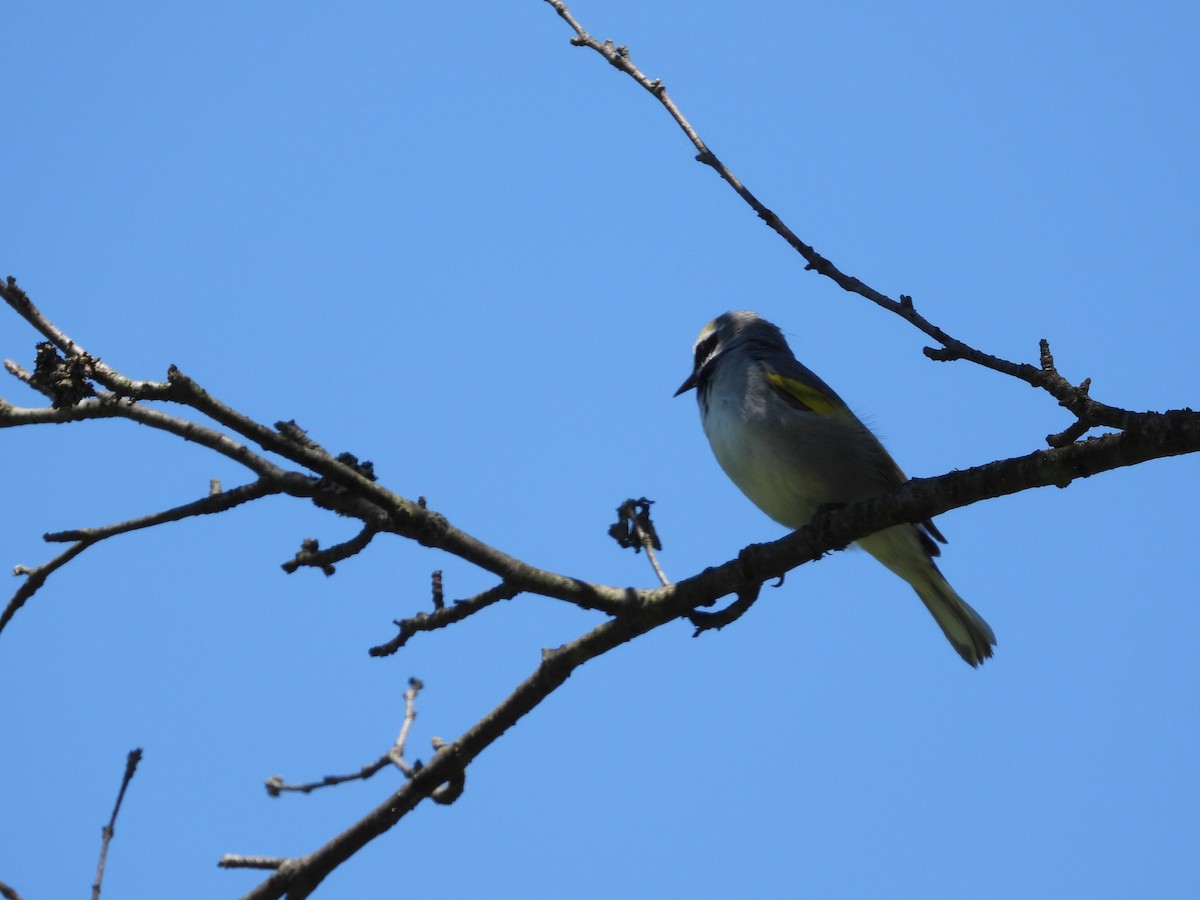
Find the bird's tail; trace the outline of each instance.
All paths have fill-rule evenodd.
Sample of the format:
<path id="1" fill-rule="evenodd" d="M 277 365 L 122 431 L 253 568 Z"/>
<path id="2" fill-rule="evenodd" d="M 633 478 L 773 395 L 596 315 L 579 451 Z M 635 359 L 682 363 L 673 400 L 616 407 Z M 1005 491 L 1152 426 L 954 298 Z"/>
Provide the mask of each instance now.
<path id="1" fill-rule="evenodd" d="M 912 526 L 895 526 L 859 541 L 861 546 L 912 586 L 958 654 L 973 667 L 991 657 L 996 640 L 992 630 L 980 615 L 959 596 L 938 569 L 916 528 Z"/>
<path id="2" fill-rule="evenodd" d="M 961 598 L 931 562 L 932 575 L 913 585 L 918 595 L 932 615 L 953 647 L 966 662 L 976 667 L 993 654 L 992 649 L 996 642 L 993 631 L 983 618 Z"/>

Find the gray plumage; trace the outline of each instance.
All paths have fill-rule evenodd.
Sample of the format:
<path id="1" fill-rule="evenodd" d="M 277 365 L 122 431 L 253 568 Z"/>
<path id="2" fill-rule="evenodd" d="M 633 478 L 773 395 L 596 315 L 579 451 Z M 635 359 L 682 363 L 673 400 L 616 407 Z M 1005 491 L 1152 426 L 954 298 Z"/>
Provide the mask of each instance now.
<path id="1" fill-rule="evenodd" d="M 705 328 L 696 342 L 694 370 L 676 394 L 696 388 L 703 427 L 720 466 L 745 495 L 774 520 L 794 530 L 807 524 L 822 505 L 859 502 L 885 494 L 908 479 L 883 446 L 828 385 L 795 359 L 779 328 L 750 311 L 724 313 Z M 932 522 L 895 526 L 859 541 L 860 546 L 912 586 L 958 653 L 974 667 L 992 655 L 995 638 L 988 624 L 952 589 L 932 559 L 941 552 L 936 542 L 945 540 Z"/>

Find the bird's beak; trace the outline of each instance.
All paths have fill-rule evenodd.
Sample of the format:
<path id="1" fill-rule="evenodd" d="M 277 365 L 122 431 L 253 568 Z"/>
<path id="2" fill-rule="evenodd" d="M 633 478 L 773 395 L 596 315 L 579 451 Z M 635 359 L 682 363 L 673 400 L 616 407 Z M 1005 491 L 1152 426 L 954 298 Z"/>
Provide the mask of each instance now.
<path id="1" fill-rule="evenodd" d="M 678 396 L 696 387 L 697 385 L 697 372 L 694 371 L 684 382 L 672 396 Z"/>

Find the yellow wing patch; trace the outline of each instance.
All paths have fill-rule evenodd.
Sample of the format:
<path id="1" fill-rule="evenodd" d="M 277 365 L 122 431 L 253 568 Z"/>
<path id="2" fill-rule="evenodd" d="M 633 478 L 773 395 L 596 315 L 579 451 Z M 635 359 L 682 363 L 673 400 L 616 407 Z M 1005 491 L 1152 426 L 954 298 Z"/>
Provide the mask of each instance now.
<path id="1" fill-rule="evenodd" d="M 823 415 L 830 415 L 844 412 L 845 408 L 839 401 L 813 387 L 770 370 L 766 375 L 767 380 L 785 394 L 794 403 L 807 410 Z"/>

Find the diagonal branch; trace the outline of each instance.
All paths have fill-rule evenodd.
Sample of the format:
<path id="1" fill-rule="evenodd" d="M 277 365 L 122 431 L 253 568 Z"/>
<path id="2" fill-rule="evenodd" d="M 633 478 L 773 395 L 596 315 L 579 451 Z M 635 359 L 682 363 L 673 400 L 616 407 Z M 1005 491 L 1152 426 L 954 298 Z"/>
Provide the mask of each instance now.
<path id="1" fill-rule="evenodd" d="M 0 403 L 0 428 L 47 424 L 60 424 L 111 418 L 122 418 L 174 435 L 212 450 L 242 465 L 263 478 L 285 480 L 286 472 L 227 435 L 198 423 L 149 407 L 130 403 L 108 392 L 101 392 L 98 396 L 84 400 L 73 406 L 56 408 L 48 407 L 23 408 Z"/>
<path id="2" fill-rule="evenodd" d="M 71 530 L 46 534 L 43 539 L 49 542 L 72 542 L 72 546 L 48 562 L 33 568 L 19 565 L 14 568 L 14 575 L 27 577 L 0 615 L 0 633 L 15 614 L 44 584 L 48 576 L 91 546 L 110 537 L 191 517 L 225 511 L 268 495 L 282 493 L 280 486 L 266 480 L 260 480 L 221 493 L 210 495 L 196 501 L 152 514 L 105 526 Z"/>
<path id="3" fill-rule="evenodd" d="M 245 896 L 248 900 L 307 896 L 337 866 L 394 825 L 423 800 L 434 795 L 439 786 L 456 778 L 479 754 L 565 682 L 578 667 L 613 648 L 676 619 L 689 617 L 698 606 L 710 605 L 721 596 L 738 593 L 739 600 L 706 624 L 722 624 L 747 610 L 757 586 L 825 553 L 900 522 L 918 522 L 954 508 L 1038 486 L 1067 485 L 1072 479 L 1153 458 L 1200 450 L 1200 415 L 1185 410 L 1163 414 L 1152 428 L 1105 436 L 1053 450 L 1047 450 L 933 478 L 912 480 L 884 497 L 821 514 L 813 523 L 775 542 L 747 547 L 733 560 L 668 587 L 647 591 L 631 591 L 627 610 L 563 647 L 545 652 L 538 668 L 494 709 L 456 741 L 443 747 L 412 779 L 370 813 L 315 852 L 294 859 L 276 860 L 277 872 Z"/>
<path id="4" fill-rule="evenodd" d="M 109 846 L 115 833 L 115 824 L 127 789 L 135 773 L 143 754 L 142 748 L 136 748 L 128 753 L 124 773 L 117 797 L 108 823 L 102 830 L 102 845 L 97 868 L 97 874 L 92 886 L 92 900 L 99 900 Z"/>
<path id="5" fill-rule="evenodd" d="M 856 294 L 901 317 L 941 346 L 925 348 L 925 356 L 938 361 L 965 360 L 1045 390 L 1078 417 L 1076 423 L 1064 432 L 1046 438 L 1052 446 L 1061 446 L 1076 439 L 1092 427 L 1103 426 L 1127 428 L 1149 413 L 1132 413 L 1090 400 L 1085 386 L 1074 387 L 1054 369 L 1047 343 L 1042 341 L 1041 367 L 1006 360 L 978 350 L 952 336 L 917 312 L 911 297 L 903 294 L 896 300 L 844 272 L 797 236 L 778 215 L 761 202 L 714 153 L 668 94 L 661 79 L 651 79 L 633 63 L 628 48 L 608 40 L 601 41 L 587 32 L 561 0 L 545 0 L 574 31 L 571 44 L 594 50 L 614 67 L 630 77 L 659 101 L 697 150 L 696 160 L 711 167 L 759 217 L 806 260 L 806 268 L 827 277 L 844 290 Z"/>
<path id="6" fill-rule="evenodd" d="M 21 584 L 0 615 L 0 633 L 4 629 L 10 620 L 41 587 L 49 576 L 88 548 L 95 541 L 79 541 L 48 562 L 33 568 L 20 565 L 15 566 L 13 572 L 14 576 L 26 576 L 26 580 Z"/>
<path id="7" fill-rule="evenodd" d="M 497 602 L 511 599 L 521 593 L 519 588 L 505 581 L 470 598 L 455 601 L 450 607 L 440 606 L 431 613 L 420 612 L 409 618 L 394 623 L 399 629 L 398 635 L 386 643 L 373 647 L 369 651 L 370 655 L 379 657 L 394 654 L 416 633 L 431 631 L 451 625 Z"/>
<path id="8" fill-rule="evenodd" d="M 169 389 L 166 384 L 128 379 L 104 363 L 97 357 L 93 357 L 42 314 L 29 297 L 18 285 L 14 276 L 8 276 L 4 283 L 0 283 L 0 295 L 16 312 L 67 356 L 72 357 L 89 357 L 91 374 L 98 382 L 121 395 L 136 396 L 140 399 L 164 398 Z"/>
<path id="9" fill-rule="evenodd" d="M 297 784 L 288 784 L 281 775 L 272 776 L 265 784 L 269 796 L 278 797 L 287 792 L 307 794 L 322 788 L 335 786 L 352 781 L 366 780 L 389 765 L 393 765 L 402 771 L 406 777 L 411 778 L 416 768 L 404 759 L 408 736 L 416 716 L 415 700 L 424 685 L 420 678 L 409 678 L 409 688 L 404 692 L 405 713 L 399 733 L 392 746 L 376 760 L 361 767 L 359 771 L 344 775 L 325 776 L 319 781 Z M 226 865 L 231 857 L 226 857 Z"/>
<path id="10" fill-rule="evenodd" d="M 93 543 L 113 536 L 188 518 L 222 512 L 267 496 L 283 493 L 282 487 L 268 480 L 263 479 L 214 494 L 208 495 L 195 501 L 165 510 L 110 525 L 48 533 L 43 538 L 49 542 L 88 541 Z"/>
<path id="11" fill-rule="evenodd" d="M 375 809 L 319 849 L 302 857 L 283 861 L 274 875 L 245 895 L 242 900 L 265 900 L 287 896 L 291 900 L 308 896 L 330 872 L 371 841 L 386 832 L 425 799 L 433 797 L 439 787 L 458 778 L 469 763 L 562 684 L 581 665 L 683 614 L 687 610 L 660 590 L 658 601 L 635 614 L 607 621 L 569 644 L 544 652 L 540 665 L 506 699 L 453 743 L 443 745 L 428 764 L 415 771 L 412 778 Z"/>

